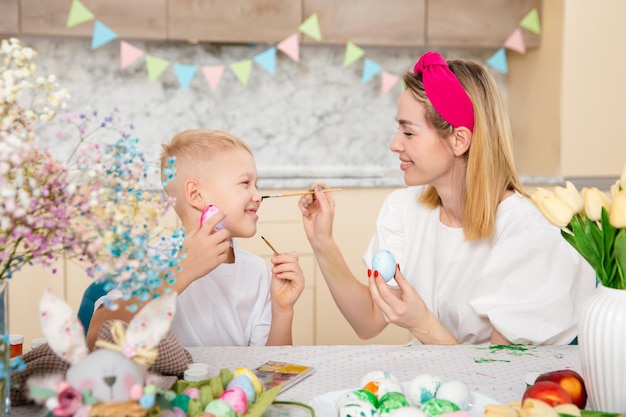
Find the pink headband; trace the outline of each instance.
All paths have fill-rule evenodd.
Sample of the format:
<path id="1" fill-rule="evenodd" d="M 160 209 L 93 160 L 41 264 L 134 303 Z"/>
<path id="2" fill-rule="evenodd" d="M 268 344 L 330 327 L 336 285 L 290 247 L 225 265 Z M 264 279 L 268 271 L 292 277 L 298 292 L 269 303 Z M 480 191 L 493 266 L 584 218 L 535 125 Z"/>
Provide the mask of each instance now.
<path id="1" fill-rule="evenodd" d="M 452 72 L 449 68 L 447 63 L 440 53 L 433 52 L 427 52 L 420 57 L 414 67 L 414 73 L 418 74 L 422 73 L 422 80 L 425 92 L 436 111 L 440 114 L 442 118 L 455 127 L 464 126 L 473 132 L 474 126 L 474 113 L 471 100 L 456 76 Z"/>

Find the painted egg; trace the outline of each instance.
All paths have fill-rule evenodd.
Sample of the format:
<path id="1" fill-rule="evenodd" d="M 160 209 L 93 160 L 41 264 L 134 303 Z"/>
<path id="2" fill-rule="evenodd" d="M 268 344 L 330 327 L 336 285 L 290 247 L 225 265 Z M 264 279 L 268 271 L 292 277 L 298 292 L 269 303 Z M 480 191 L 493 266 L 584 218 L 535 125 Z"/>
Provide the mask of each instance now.
<path id="1" fill-rule="evenodd" d="M 216 206 L 212 205 L 208 205 L 202 212 L 200 219 L 200 224 L 201 226 L 211 217 L 219 212 L 219 210 Z M 224 228 L 225 224 L 225 220 L 221 220 L 214 228 L 210 233 L 214 233 Z"/>
<path id="2" fill-rule="evenodd" d="M 470 391 L 466 384 L 461 381 L 455 380 L 443 382 L 437 391 L 436 398 L 448 400 L 456 404 L 460 410 L 464 410 L 468 408 L 472 399 Z"/>
<path id="3" fill-rule="evenodd" d="M 245 367 L 241 367 L 236 369 L 233 373 L 233 377 L 238 377 L 236 376 L 244 375 L 249 378 L 254 388 L 254 390 L 257 395 L 261 394 L 265 390 L 262 384 L 256 375 L 249 369 Z"/>
<path id="4" fill-rule="evenodd" d="M 380 417 L 388 417 L 391 412 L 395 410 L 400 408 L 409 407 L 410 405 L 404 394 L 401 392 L 392 391 L 394 392 L 389 392 L 379 398 L 379 404 L 378 411 Z"/>
<path id="5" fill-rule="evenodd" d="M 394 278 L 396 269 L 396 262 L 395 258 L 392 253 L 387 250 L 381 250 L 376 252 L 372 260 L 372 271 L 377 271 L 381 275 L 385 282 L 387 282 Z"/>
<path id="6" fill-rule="evenodd" d="M 433 417 L 445 414 L 454 412 L 459 411 L 459 407 L 454 403 L 450 401 L 443 399 L 438 398 L 434 398 L 427 401 L 421 406 L 421 410 L 429 417 Z"/>
<path id="7" fill-rule="evenodd" d="M 364 385 L 362 389 L 371 393 L 378 397 L 379 382 L 377 381 L 371 381 Z"/>
<path id="8" fill-rule="evenodd" d="M 389 413 L 388 417 L 427 417 L 427 415 L 418 408 L 411 406 L 409 407 L 405 407 L 399 408 L 394 410 Z"/>
<path id="9" fill-rule="evenodd" d="M 246 414 L 248 409 L 248 401 L 245 392 L 241 388 L 235 387 L 226 390 L 221 394 L 219 398 L 227 402 L 233 409 L 236 414 Z"/>
<path id="10" fill-rule="evenodd" d="M 343 395 L 338 399 L 337 404 L 337 408 L 338 410 L 342 407 L 344 403 L 349 402 L 356 400 L 369 401 L 376 409 L 378 406 L 378 398 L 374 394 L 369 391 L 364 390 L 356 390 L 348 392 Z"/>
<path id="11" fill-rule="evenodd" d="M 384 370 L 373 370 L 375 371 L 368 372 L 361 380 L 360 386 L 365 386 L 368 382 L 373 381 L 377 381 L 381 379 L 391 379 L 398 383 L 398 379 L 389 372 Z"/>
<path id="12" fill-rule="evenodd" d="M 256 393 L 252 382 L 248 376 L 244 375 L 238 375 L 231 380 L 227 385 L 226 389 L 235 388 L 239 388 L 243 390 L 246 396 L 248 403 L 251 404 L 255 402 L 256 398 Z"/>
<path id="13" fill-rule="evenodd" d="M 407 396 L 412 405 L 420 406 L 429 400 L 435 398 L 437 392 L 443 381 L 438 376 L 431 374 L 420 374 L 411 380 L 408 385 L 406 390 Z"/>
<path id="14" fill-rule="evenodd" d="M 235 413 L 233 409 L 226 401 L 220 399 L 216 399 L 209 402 L 205 408 L 204 412 L 214 415 L 216 417 L 235 417 Z"/>
<path id="15" fill-rule="evenodd" d="M 396 392 L 399 393 L 404 393 L 401 384 L 396 380 L 388 378 L 384 378 L 377 381 L 379 383 L 378 390 L 378 396 L 379 400 L 388 393 Z"/>
<path id="16" fill-rule="evenodd" d="M 352 401 L 346 401 L 338 411 L 338 417 L 354 417 L 373 416 L 377 415 L 377 409 L 370 402 L 363 400 L 355 399 Z"/>

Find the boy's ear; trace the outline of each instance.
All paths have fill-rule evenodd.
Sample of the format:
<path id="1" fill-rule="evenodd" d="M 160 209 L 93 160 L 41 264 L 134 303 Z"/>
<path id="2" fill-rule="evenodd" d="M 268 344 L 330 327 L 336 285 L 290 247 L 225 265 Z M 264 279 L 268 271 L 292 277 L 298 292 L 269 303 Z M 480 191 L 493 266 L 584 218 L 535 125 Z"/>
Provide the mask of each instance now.
<path id="1" fill-rule="evenodd" d="M 205 207 L 205 201 L 201 191 L 200 186 L 197 180 L 193 179 L 187 179 L 184 184 L 184 196 L 187 202 L 193 207 L 199 210 L 203 210 Z"/>
<path id="2" fill-rule="evenodd" d="M 456 156 L 460 156 L 466 154 L 470 146 L 472 139 L 472 132 L 464 126 L 462 126 L 455 129 L 452 142 L 453 146 L 453 151 Z"/>

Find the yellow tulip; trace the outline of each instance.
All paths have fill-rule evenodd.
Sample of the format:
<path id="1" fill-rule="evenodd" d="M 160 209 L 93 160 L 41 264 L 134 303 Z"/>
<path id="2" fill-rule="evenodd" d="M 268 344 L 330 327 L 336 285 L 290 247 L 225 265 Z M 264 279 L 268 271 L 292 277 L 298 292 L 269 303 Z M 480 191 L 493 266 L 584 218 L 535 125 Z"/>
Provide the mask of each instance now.
<path id="1" fill-rule="evenodd" d="M 601 219 L 602 206 L 608 211 L 610 207 L 610 203 L 605 193 L 594 187 L 590 188 L 582 188 L 582 195 L 584 202 L 584 208 L 586 215 L 589 219 L 593 221 L 597 221 Z"/>
<path id="2" fill-rule="evenodd" d="M 619 182 L 620 182 L 621 187 L 622 189 L 626 189 L 626 161 L 623 167 Z"/>
<path id="3" fill-rule="evenodd" d="M 617 180 L 610 188 L 610 194 L 612 199 L 614 199 L 619 192 L 621 187 L 620 180 Z"/>
<path id="4" fill-rule="evenodd" d="M 556 226 L 562 228 L 567 226 L 576 213 L 569 204 L 555 196 L 548 196 L 538 201 L 533 200 L 538 208 L 547 220 Z"/>
<path id="5" fill-rule="evenodd" d="M 574 211 L 574 213 L 578 213 L 582 211 L 584 207 L 583 197 L 576 188 L 570 181 L 566 181 L 566 188 L 559 186 L 555 187 L 554 194 L 560 199 L 567 203 Z"/>
<path id="6" fill-rule="evenodd" d="M 616 195 L 611 205 L 609 213 L 609 219 L 611 224 L 616 228 L 626 228 L 626 190 L 623 190 Z"/>

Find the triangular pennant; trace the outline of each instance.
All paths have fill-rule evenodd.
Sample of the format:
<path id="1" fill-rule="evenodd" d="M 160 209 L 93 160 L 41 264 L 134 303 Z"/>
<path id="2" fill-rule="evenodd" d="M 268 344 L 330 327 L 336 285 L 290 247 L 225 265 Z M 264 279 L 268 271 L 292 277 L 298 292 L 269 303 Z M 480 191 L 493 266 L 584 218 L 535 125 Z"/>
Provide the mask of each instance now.
<path id="1" fill-rule="evenodd" d="M 382 71 L 381 76 L 381 94 L 384 94 L 391 90 L 396 83 L 398 82 L 399 78 L 399 77 L 393 74 L 389 73 L 385 71 Z"/>
<path id="2" fill-rule="evenodd" d="M 94 50 L 107 43 L 117 38 L 117 34 L 101 22 L 96 20 L 93 31 L 91 48 Z"/>
<path id="3" fill-rule="evenodd" d="M 504 74 L 508 74 L 508 68 L 505 49 L 500 47 L 487 61 L 487 65 L 492 67 Z"/>
<path id="4" fill-rule="evenodd" d="M 75 26 L 94 19 L 93 13 L 88 9 L 78 0 L 73 0 L 70 11 L 68 15 L 67 24 L 67 28 Z"/>
<path id="5" fill-rule="evenodd" d="M 526 50 L 522 32 L 520 28 L 516 28 L 515 30 L 504 43 L 504 47 L 515 51 L 522 54 L 525 54 Z"/>
<path id="6" fill-rule="evenodd" d="M 120 41 L 120 63 L 121 69 L 124 69 L 131 65 L 137 59 L 144 55 L 144 51 L 136 47 L 125 41 Z"/>
<path id="7" fill-rule="evenodd" d="M 148 76 L 150 81 L 155 81 L 169 65 L 169 61 L 156 57 L 150 55 L 146 55 L 146 65 Z"/>
<path id="8" fill-rule="evenodd" d="M 364 61 L 363 69 L 362 74 L 362 80 L 361 78 L 362 83 L 366 83 L 370 80 L 376 75 L 381 72 L 381 68 L 379 64 L 370 59 L 366 57 Z"/>
<path id="9" fill-rule="evenodd" d="M 271 47 L 265 51 L 258 54 L 254 56 L 254 60 L 266 70 L 269 74 L 273 75 L 275 74 L 276 52 L 276 47 Z"/>
<path id="10" fill-rule="evenodd" d="M 534 7 L 520 22 L 520 26 L 536 34 L 540 34 L 541 30 L 538 10 Z"/>
<path id="11" fill-rule="evenodd" d="M 322 38 L 318 20 L 317 14 L 315 13 L 299 25 L 299 31 L 311 38 L 320 42 Z"/>
<path id="12" fill-rule="evenodd" d="M 225 68 L 223 65 L 217 65 L 213 66 L 203 66 L 202 71 L 212 91 L 215 91 L 223 73 Z"/>
<path id="13" fill-rule="evenodd" d="M 298 35 L 299 34 L 295 33 L 290 36 L 282 41 L 277 45 L 278 50 L 282 51 L 284 53 L 292 59 L 297 62 L 299 61 L 299 48 Z"/>
<path id="14" fill-rule="evenodd" d="M 252 65 L 252 60 L 248 59 L 249 60 L 244 60 L 240 61 L 230 64 L 230 67 L 241 83 L 245 86 L 247 85 Z"/>
<path id="15" fill-rule="evenodd" d="M 175 64 L 174 69 L 180 85 L 181 89 L 186 90 L 197 70 L 197 66 L 193 65 L 189 65 Z"/>
<path id="16" fill-rule="evenodd" d="M 345 56 L 343 66 L 347 67 L 366 54 L 365 53 L 364 50 L 353 43 L 349 41 L 346 46 Z"/>

